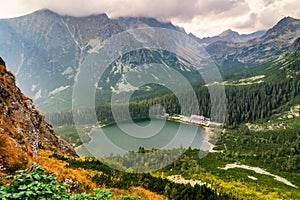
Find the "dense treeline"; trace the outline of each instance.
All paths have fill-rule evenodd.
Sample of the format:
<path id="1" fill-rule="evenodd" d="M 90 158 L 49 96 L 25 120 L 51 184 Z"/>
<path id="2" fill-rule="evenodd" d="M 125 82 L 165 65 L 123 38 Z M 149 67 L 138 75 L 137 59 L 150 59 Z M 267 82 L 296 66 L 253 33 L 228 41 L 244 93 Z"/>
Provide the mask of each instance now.
<path id="1" fill-rule="evenodd" d="M 138 152 L 131 151 L 127 152 L 123 155 L 111 155 L 108 157 L 100 157 L 100 161 L 107 165 L 112 166 L 116 169 L 129 172 L 138 172 L 153 171 L 164 167 L 172 163 L 187 150 L 183 148 L 167 149 L 163 149 L 161 150 L 153 148 L 149 150 L 143 147 L 139 147 Z"/>
<path id="2" fill-rule="evenodd" d="M 234 87 L 234 86 L 227 88 L 228 107 L 227 108 L 228 113 L 227 115 L 226 124 L 230 126 L 235 127 L 239 124 L 267 118 L 274 114 L 274 111 L 291 100 L 300 93 L 300 80 L 290 79 L 292 80 L 282 82 L 270 83 L 265 83 L 261 84 L 242 87 Z"/>
<path id="3" fill-rule="evenodd" d="M 112 169 L 102 163 L 98 160 L 94 159 L 77 160 L 72 158 L 68 158 L 53 153 L 52 157 L 62 160 L 67 161 L 68 163 L 67 167 L 74 168 L 79 168 L 90 169 L 95 170 L 101 172 L 101 175 L 97 174 L 91 179 L 100 186 L 110 187 L 115 188 L 127 189 L 133 186 L 140 186 L 151 191 L 165 196 L 171 199 L 194 199 L 205 199 L 209 200 L 212 199 L 216 200 L 220 199 L 235 199 L 228 195 L 223 193 L 218 194 L 212 189 L 204 185 L 196 185 L 194 186 L 175 183 L 165 179 L 154 177 L 148 173 L 143 173 L 139 174 L 133 173 L 128 173 Z"/>
<path id="4" fill-rule="evenodd" d="M 225 123 L 228 127 L 235 127 L 244 122 L 249 122 L 268 118 L 281 106 L 287 103 L 300 93 L 300 80 L 296 79 L 292 79 L 284 81 L 269 83 L 265 83 L 243 86 L 226 86 L 227 106 L 227 113 Z M 149 119 L 149 108 L 156 104 L 163 106 L 167 113 L 188 115 L 193 114 L 199 114 L 209 117 L 211 116 L 210 109 L 211 111 L 210 95 L 208 89 L 203 86 L 194 89 L 198 99 L 198 102 L 192 101 L 192 92 L 185 91 L 180 93 L 181 96 L 177 98 L 174 94 L 168 94 L 154 98 L 148 99 L 144 99 L 137 101 L 131 101 L 129 108 L 132 119 Z M 127 105 L 117 104 L 119 105 L 112 105 L 117 114 L 113 117 L 110 105 L 104 105 L 96 108 L 96 114 L 100 123 L 112 123 L 116 118 L 119 120 L 127 120 L 128 118 L 123 110 L 127 109 Z M 74 124 L 72 112 L 65 112 L 63 113 L 53 113 L 47 115 L 47 119 L 54 125 Z M 85 124 L 94 123 L 93 119 L 91 115 L 91 110 L 87 109 L 76 113 L 76 121 Z M 158 109 L 156 113 L 161 115 L 162 111 Z M 198 110 L 196 105 L 198 103 L 199 108 Z M 184 108 L 180 107 L 184 104 Z M 181 99 L 180 104 L 178 99 Z M 217 113 L 216 116 L 221 115 Z"/>

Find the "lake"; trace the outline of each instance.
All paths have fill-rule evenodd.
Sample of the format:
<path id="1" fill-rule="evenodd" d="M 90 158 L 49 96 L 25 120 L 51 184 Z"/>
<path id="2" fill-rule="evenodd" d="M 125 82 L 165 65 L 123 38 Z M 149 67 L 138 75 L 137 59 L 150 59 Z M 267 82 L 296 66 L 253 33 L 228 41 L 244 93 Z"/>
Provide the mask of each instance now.
<path id="1" fill-rule="evenodd" d="M 150 149 L 154 148 L 163 149 L 179 148 L 182 147 L 187 148 L 190 146 L 196 148 L 200 148 L 204 150 L 209 150 L 209 144 L 204 141 L 205 135 L 205 130 L 201 127 L 194 125 L 181 123 L 172 121 L 168 121 L 155 119 L 151 121 L 149 120 L 134 123 L 132 122 L 124 122 L 107 126 L 106 127 L 93 129 L 90 133 L 91 141 L 88 143 L 84 144 L 85 148 L 83 146 L 77 149 L 77 153 L 87 155 L 86 149 L 87 147 L 89 153 L 96 157 L 100 157 L 104 155 L 108 156 L 112 153 L 122 155 L 126 152 L 131 151 L 136 151 L 140 146 Z"/>

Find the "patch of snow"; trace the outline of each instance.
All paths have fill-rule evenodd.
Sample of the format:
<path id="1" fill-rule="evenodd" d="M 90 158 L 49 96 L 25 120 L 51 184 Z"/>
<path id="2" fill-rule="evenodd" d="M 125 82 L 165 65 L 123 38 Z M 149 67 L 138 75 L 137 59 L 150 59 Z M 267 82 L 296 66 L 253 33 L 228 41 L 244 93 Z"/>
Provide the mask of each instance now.
<path id="1" fill-rule="evenodd" d="M 234 164 L 228 164 L 223 168 L 219 168 L 225 170 L 236 168 L 240 168 L 253 171 L 259 174 L 261 174 L 274 177 L 274 179 L 287 185 L 295 188 L 299 188 L 298 187 L 290 182 L 284 178 L 281 177 L 277 175 L 271 174 L 271 173 L 264 170 L 258 167 L 253 167 L 245 165 L 240 165 L 236 163 L 232 163 Z"/>
<path id="2" fill-rule="evenodd" d="M 16 70 L 15 75 L 19 75 L 18 74 L 20 71 L 22 67 L 25 60 L 24 52 L 22 52 L 21 55 L 21 62 L 19 66 L 18 67 L 17 72 Z M 22 49 L 24 49 L 24 43 L 22 43 Z"/>
<path id="3" fill-rule="evenodd" d="M 78 67 L 76 70 L 76 74 L 74 78 L 75 84 L 78 80 L 78 75 L 79 77 L 81 67 Z"/>
<path id="4" fill-rule="evenodd" d="M 206 84 L 205 86 L 208 87 L 208 86 L 221 85 L 227 85 L 227 81 L 222 82 L 218 82 L 214 81 L 216 82 L 211 82 Z"/>
<path id="5" fill-rule="evenodd" d="M 118 84 L 117 83 L 118 90 L 116 91 L 117 93 L 126 91 L 126 92 L 130 91 L 134 91 L 138 89 L 138 87 L 135 87 L 130 84 L 131 83 L 126 82 L 122 82 Z"/>
<path id="6" fill-rule="evenodd" d="M 49 93 L 49 96 L 56 94 L 70 87 L 69 85 L 65 86 L 60 86 L 60 87 L 55 89 Z"/>
<path id="7" fill-rule="evenodd" d="M 63 20 L 61 20 L 62 24 L 64 24 L 67 29 L 67 30 L 69 33 L 74 42 L 78 48 L 79 48 L 82 52 L 83 48 L 80 44 L 79 41 L 76 40 L 75 33 L 75 27 L 73 26 L 74 33 L 72 32 L 68 24 Z"/>
<path id="8" fill-rule="evenodd" d="M 65 71 L 60 74 L 65 75 L 69 75 L 73 73 L 75 71 L 70 67 L 68 67 Z"/>
<path id="9" fill-rule="evenodd" d="M 180 70 L 182 71 L 186 71 L 186 70 L 184 66 L 180 65 Z"/>
<path id="10" fill-rule="evenodd" d="M 259 84 L 265 82 L 262 80 L 258 80 L 260 81 L 252 82 L 244 82 L 236 84 L 233 85 L 248 85 L 255 84 Z"/>
<path id="11" fill-rule="evenodd" d="M 33 99 L 36 100 L 42 97 L 41 93 L 42 95 L 41 89 L 34 95 Z"/>
<path id="12" fill-rule="evenodd" d="M 98 53 L 99 46 L 101 45 L 101 41 L 98 37 L 98 39 L 93 39 L 89 40 L 89 41 L 85 48 L 87 48 L 89 46 L 92 48 L 87 51 L 89 53 Z"/>
<path id="13" fill-rule="evenodd" d="M 238 80 L 241 82 L 253 81 L 261 79 L 265 77 L 265 75 L 260 75 L 256 76 L 243 79 Z"/>
<path id="14" fill-rule="evenodd" d="M 111 87 L 112 91 L 116 93 L 124 92 L 133 91 L 137 90 L 138 88 L 139 87 L 135 87 L 129 83 L 128 83 L 126 79 L 128 78 L 123 74 L 122 73 L 122 77 L 118 82 L 115 87 Z"/>
<path id="15" fill-rule="evenodd" d="M 150 91 L 152 88 L 150 86 L 146 86 L 145 89 L 145 91 Z"/>
<path id="16" fill-rule="evenodd" d="M 31 89 L 32 93 L 36 88 L 37 86 L 34 84 L 32 84 Z"/>
<path id="17" fill-rule="evenodd" d="M 260 76 L 248 77 L 250 78 L 241 79 L 237 81 L 225 81 L 221 83 L 215 82 L 206 84 L 205 86 L 220 85 L 229 85 L 242 86 L 246 85 L 259 84 L 264 82 L 263 80 L 259 80 L 265 77 L 265 75 L 258 75 Z"/>
<path id="18" fill-rule="evenodd" d="M 252 176 L 248 176 L 248 178 L 256 181 L 257 179 L 257 178 Z"/>

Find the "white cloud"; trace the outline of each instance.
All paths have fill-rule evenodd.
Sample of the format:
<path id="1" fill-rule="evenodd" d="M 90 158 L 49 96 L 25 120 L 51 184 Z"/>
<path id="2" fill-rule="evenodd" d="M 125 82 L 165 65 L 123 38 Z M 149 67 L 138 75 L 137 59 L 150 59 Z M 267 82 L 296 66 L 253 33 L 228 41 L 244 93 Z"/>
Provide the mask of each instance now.
<path id="1" fill-rule="evenodd" d="M 296 18 L 300 18 L 300 7 L 298 6 L 298 0 L 184 0 L 94 0 L 39 0 L 0 0 L 1 6 L 0 18 L 12 17 L 26 14 L 39 9 L 47 8 L 59 13 L 75 16 L 84 16 L 92 14 L 107 13 L 110 17 L 131 16 L 137 16 L 154 17 L 166 21 L 170 21 L 184 27 L 187 32 L 192 32 L 197 36 L 214 35 L 220 33 L 224 30 L 230 28 L 243 33 L 252 32 L 258 30 L 270 28 L 272 26 L 283 17 L 289 15 Z"/>
<path id="2" fill-rule="evenodd" d="M 255 28 L 257 23 L 257 14 L 255 13 L 251 13 L 246 17 L 248 18 L 237 21 L 234 25 L 233 23 L 233 28 L 238 29 L 244 29 L 251 28 Z"/>

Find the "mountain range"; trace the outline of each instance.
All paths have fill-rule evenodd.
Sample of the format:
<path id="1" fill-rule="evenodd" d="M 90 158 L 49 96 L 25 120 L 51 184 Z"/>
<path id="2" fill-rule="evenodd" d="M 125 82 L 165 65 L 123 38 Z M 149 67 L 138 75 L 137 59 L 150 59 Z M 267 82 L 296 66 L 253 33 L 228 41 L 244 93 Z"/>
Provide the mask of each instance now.
<path id="1" fill-rule="evenodd" d="M 286 17 L 281 20 L 273 27 L 271 29 L 267 30 L 265 34 L 259 37 L 250 40 L 244 43 L 239 43 L 227 41 L 218 41 L 207 46 L 206 49 L 209 53 L 217 62 L 222 63 L 225 61 L 237 62 L 241 63 L 245 65 L 262 64 L 272 61 L 276 60 L 281 59 L 282 53 L 286 52 L 300 36 L 300 20 L 289 17 Z"/>
<path id="2" fill-rule="evenodd" d="M 171 23 L 161 22 L 153 18 L 137 17 L 131 17 L 111 19 L 105 14 L 82 17 L 63 16 L 48 10 L 42 10 L 20 17 L 0 20 L 0 54 L 6 61 L 17 78 L 17 83 L 25 94 L 34 99 L 38 107 L 44 112 L 56 111 L 54 105 L 58 108 L 70 109 L 72 90 L 80 65 L 92 53 L 92 49 L 100 45 L 107 39 L 116 34 L 126 30 L 147 27 L 158 27 L 177 31 L 190 37 L 199 43 L 216 63 L 224 79 L 239 75 L 248 76 L 258 68 L 262 70 L 274 62 L 283 61 L 292 53 L 299 51 L 300 25 L 300 20 L 289 17 L 285 17 L 269 30 L 256 32 L 251 34 L 240 34 L 229 29 L 217 36 L 205 38 L 198 38 L 192 34 L 188 34 L 181 28 Z M 189 63 L 170 53 L 149 50 L 145 49 L 132 54 L 129 60 L 124 56 L 114 63 L 106 73 L 105 80 L 111 81 L 102 81 L 102 86 L 97 86 L 101 89 L 106 88 L 107 92 L 112 92 L 130 85 L 127 79 L 122 80 L 123 85 L 115 85 L 122 76 L 125 70 L 137 69 L 136 58 L 151 59 L 158 63 L 166 63 L 177 71 L 185 75 L 189 80 L 193 80 L 195 70 Z"/>
<path id="3" fill-rule="evenodd" d="M 246 42 L 252 39 L 263 36 L 266 32 L 265 30 L 258 31 L 248 34 L 240 34 L 237 32 L 230 29 L 223 31 L 222 33 L 216 36 L 210 37 L 205 37 L 200 39 L 191 33 L 189 35 L 195 39 L 199 41 L 199 43 L 208 45 L 215 42 L 220 41 L 224 41 L 238 43 Z"/>

